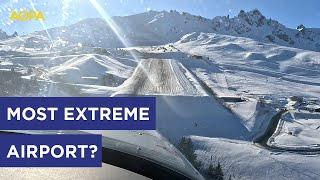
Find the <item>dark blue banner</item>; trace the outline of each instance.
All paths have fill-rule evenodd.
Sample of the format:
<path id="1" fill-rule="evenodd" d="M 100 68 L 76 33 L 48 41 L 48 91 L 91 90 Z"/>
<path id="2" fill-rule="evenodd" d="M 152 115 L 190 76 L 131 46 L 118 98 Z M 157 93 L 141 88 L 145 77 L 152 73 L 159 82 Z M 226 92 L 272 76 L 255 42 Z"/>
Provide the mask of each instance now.
<path id="1" fill-rule="evenodd" d="M 102 163 L 102 156 L 101 135 L 86 134 L 76 135 L 30 135 L 10 134 L 6 135 L 2 134 L 0 137 L 0 167 L 101 167 Z"/>
<path id="2" fill-rule="evenodd" d="M 3 130 L 155 130 L 155 116 L 156 118 L 155 105 L 155 97 L 0 97 L 0 129 Z"/>

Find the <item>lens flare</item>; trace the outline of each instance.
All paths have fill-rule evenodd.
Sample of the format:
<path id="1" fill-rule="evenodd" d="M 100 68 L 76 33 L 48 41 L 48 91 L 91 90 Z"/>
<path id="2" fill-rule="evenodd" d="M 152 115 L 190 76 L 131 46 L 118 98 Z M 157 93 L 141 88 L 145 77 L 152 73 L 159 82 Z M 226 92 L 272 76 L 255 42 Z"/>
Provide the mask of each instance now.
<path id="1" fill-rule="evenodd" d="M 98 12 L 107 23 L 111 29 L 116 35 L 118 38 L 122 43 L 125 47 L 130 47 L 130 45 L 128 41 L 124 38 L 123 39 L 123 34 L 121 30 L 108 14 L 96 0 L 90 0 L 90 2 L 93 6 Z"/>
<path id="2" fill-rule="evenodd" d="M 51 43 L 52 45 L 53 43 L 53 41 L 51 36 L 49 32 L 48 33 L 48 29 L 45 23 L 43 23 L 45 22 L 40 20 L 39 22 L 40 22 L 43 28 L 46 32 Z M 35 5 L 34 4 L 32 0 L 29 0 L 29 2 L 33 10 L 36 11 Z"/>
<path id="3" fill-rule="evenodd" d="M 124 37 L 124 33 L 122 32 L 120 28 L 113 20 L 110 16 L 99 3 L 95 0 L 89 0 L 90 2 L 93 6 L 98 12 L 101 16 L 107 23 L 108 25 L 115 34 L 117 37 L 121 42 L 124 46 L 125 47 L 130 47 L 131 45 Z M 139 58 L 137 58 L 135 54 L 133 52 L 129 51 L 130 55 L 138 62 L 139 62 Z M 153 82 L 150 78 L 146 72 L 142 65 L 141 67 L 142 69 L 148 79 L 152 84 L 154 86 L 152 82 Z"/>

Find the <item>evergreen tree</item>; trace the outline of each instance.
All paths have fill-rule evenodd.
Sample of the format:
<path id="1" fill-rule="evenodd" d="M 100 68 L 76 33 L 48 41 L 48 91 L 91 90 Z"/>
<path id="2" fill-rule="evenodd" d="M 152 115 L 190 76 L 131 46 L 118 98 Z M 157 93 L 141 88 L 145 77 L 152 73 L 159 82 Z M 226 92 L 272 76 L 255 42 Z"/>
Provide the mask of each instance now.
<path id="1" fill-rule="evenodd" d="M 212 164 L 210 164 L 208 168 L 207 172 L 210 177 L 215 177 L 216 171 L 215 166 L 214 168 Z"/>
<path id="2" fill-rule="evenodd" d="M 201 163 L 196 160 L 197 157 L 195 153 L 194 146 L 190 138 L 182 137 L 179 143 L 178 144 L 178 148 L 191 163 L 196 169 L 200 168 L 201 164 Z"/>
<path id="3" fill-rule="evenodd" d="M 214 180 L 223 180 L 224 178 L 223 172 L 221 166 L 220 162 L 217 163 L 219 164 L 215 167 L 214 168 L 212 164 L 209 165 L 207 172 L 208 176 Z M 230 177 L 231 179 L 231 176 Z"/>
<path id="4" fill-rule="evenodd" d="M 216 172 L 217 180 L 223 180 L 223 176 L 224 177 L 220 162 L 218 162 L 218 164 L 216 168 Z"/>

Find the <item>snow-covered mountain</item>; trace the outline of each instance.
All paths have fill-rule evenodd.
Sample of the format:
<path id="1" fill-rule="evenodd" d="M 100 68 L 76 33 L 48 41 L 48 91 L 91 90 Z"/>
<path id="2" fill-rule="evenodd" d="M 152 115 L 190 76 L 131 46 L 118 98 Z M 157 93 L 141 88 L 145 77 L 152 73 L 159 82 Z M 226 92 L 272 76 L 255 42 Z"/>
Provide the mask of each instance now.
<path id="1" fill-rule="evenodd" d="M 112 19 L 119 28 L 119 34 L 114 33 L 108 23 L 102 19 L 98 18 L 85 19 L 75 24 L 69 26 L 50 29 L 47 31 L 54 40 L 62 40 L 75 43 L 79 42 L 86 45 L 98 46 L 106 48 L 115 47 L 122 47 L 124 46 L 120 40 L 122 37 L 130 46 L 153 45 L 159 45 L 177 41 L 184 35 L 191 32 L 203 32 L 212 31 L 212 25 L 210 20 L 197 16 L 195 16 L 185 13 L 180 14 L 179 12 L 175 11 L 168 12 L 164 11 L 160 12 L 152 11 L 131 16 L 117 17 L 113 17 Z M 47 32 L 44 31 L 33 33 L 36 35 L 40 35 L 47 36 Z M 118 35 L 122 36 L 119 38 Z"/>
<path id="2" fill-rule="evenodd" d="M 229 18 L 229 16 L 221 16 L 215 17 L 212 21 L 214 30 L 218 33 L 252 38 L 259 41 L 275 43 L 281 45 L 317 51 L 320 51 L 320 30 L 315 28 L 307 28 L 302 25 L 298 25 L 297 29 L 292 29 L 288 28 L 282 24 L 277 21 L 270 19 L 268 19 L 264 16 L 263 16 L 259 10 L 256 9 L 248 12 L 242 11 L 237 16 L 233 18 Z"/>
<path id="3" fill-rule="evenodd" d="M 275 20 L 268 19 L 257 10 L 253 10 L 248 12 L 242 11 L 236 16 L 232 18 L 228 16 L 219 16 L 212 19 L 207 19 L 200 16 L 195 16 L 185 12 L 181 13 L 176 11 L 163 11 L 159 12 L 155 11 L 151 11 L 134 15 L 119 17 L 113 17 L 112 19 L 119 29 L 119 34 L 114 33 L 106 21 L 98 18 L 86 19 L 74 24 L 68 26 L 53 28 L 46 31 L 42 31 L 31 34 L 32 38 L 30 41 L 39 41 L 33 36 L 41 36 L 48 37 L 48 32 L 53 41 L 72 43 L 81 43 L 87 45 L 107 48 L 114 47 L 122 47 L 124 46 L 120 40 L 119 35 L 127 42 L 129 46 L 135 46 L 158 45 L 178 41 L 183 35 L 194 32 L 215 33 L 223 34 L 241 37 L 248 37 L 263 42 L 279 44 L 280 45 L 316 51 L 320 51 L 320 30 L 316 28 L 307 28 L 301 25 L 296 29 L 291 29 L 287 27 Z M 49 41 L 48 46 L 53 43 Z"/>
<path id="4" fill-rule="evenodd" d="M 172 143 L 178 143 L 181 137 L 189 137 L 194 144 L 196 159 L 201 161 L 201 169 L 206 169 L 212 164 L 221 163 L 226 178 L 239 179 L 319 179 L 320 161 L 320 127 L 320 70 L 319 29 L 305 27 L 301 24 L 297 30 L 288 28 L 276 21 L 265 18 L 258 10 L 247 12 L 241 11 L 237 17 L 217 17 L 211 20 L 201 17 L 175 11 L 150 12 L 124 17 L 112 17 L 122 32 L 114 33 L 108 24 L 102 19 L 86 19 L 70 26 L 60 27 L 0 41 L 0 96 L 122 96 L 150 95 L 157 96 L 157 130 Z M 121 48 L 123 45 L 118 36 L 128 42 L 131 47 Z"/>
<path id="5" fill-rule="evenodd" d="M 0 29 L 0 40 L 4 40 L 9 38 L 18 36 L 17 32 L 15 32 L 11 35 L 9 35 L 4 31 Z"/>

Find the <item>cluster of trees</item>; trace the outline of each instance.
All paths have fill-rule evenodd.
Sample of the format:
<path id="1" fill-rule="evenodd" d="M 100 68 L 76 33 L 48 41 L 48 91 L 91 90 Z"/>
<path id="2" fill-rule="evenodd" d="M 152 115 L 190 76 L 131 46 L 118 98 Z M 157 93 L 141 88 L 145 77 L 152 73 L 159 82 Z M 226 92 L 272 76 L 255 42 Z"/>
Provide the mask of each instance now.
<path id="1" fill-rule="evenodd" d="M 0 96 L 25 96 L 29 94 L 35 93 L 39 91 L 39 87 L 40 85 L 38 81 L 34 80 L 29 80 L 21 78 L 22 73 L 16 72 L 15 72 L 13 68 L 11 71 L 0 71 Z"/>
<path id="2" fill-rule="evenodd" d="M 213 164 L 210 164 L 207 170 L 207 173 L 206 174 L 211 178 L 215 180 L 222 180 L 224 179 L 224 175 L 222 170 L 220 162 L 219 161 L 217 166 L 213 166 Z M 229 176 L 229 179 L 231 179 L 231 176 Z"/>
<path id="3" fill-rule="evenodd" d="M 125 80 L 125 78 L 120 77 L 113 74 L 108 73 L 104 75 L 100 78 L 102 82 L 100 84 L 104 86 L 108 86 L 115 87 L 121 85 Z"/>
<path id="4" fill-rule="evenodd" d="M 178 144 L 178 148 L 184 155 L 195 168 L 199 170 L 201 167 L 201 162 L 197 161 L 197 154 L 196 156 L 194 146 L 190 138 L 184 137 L 183 136 L 180 140 L 180 142 Z"/>
<path id="5" fill-rule="evenodd" d="M 206 175 L 208 179 L 217 180 L 222 180 L 224 179 L 224 175 L 220 162 L 215 166 L 211 163 L 207 169 L 201 169 L 202 164 L 201 162 L 197 160 L 197 156 L 195 153 L 195 149 L 191 139 L 187 137 L 182 137 L 179 142 L 177 146 L 177 147 L 184 155 L 195 168 L 202 172 Z M 229 180 L 231 179 L 231 176 L 229 176 Z"/>

